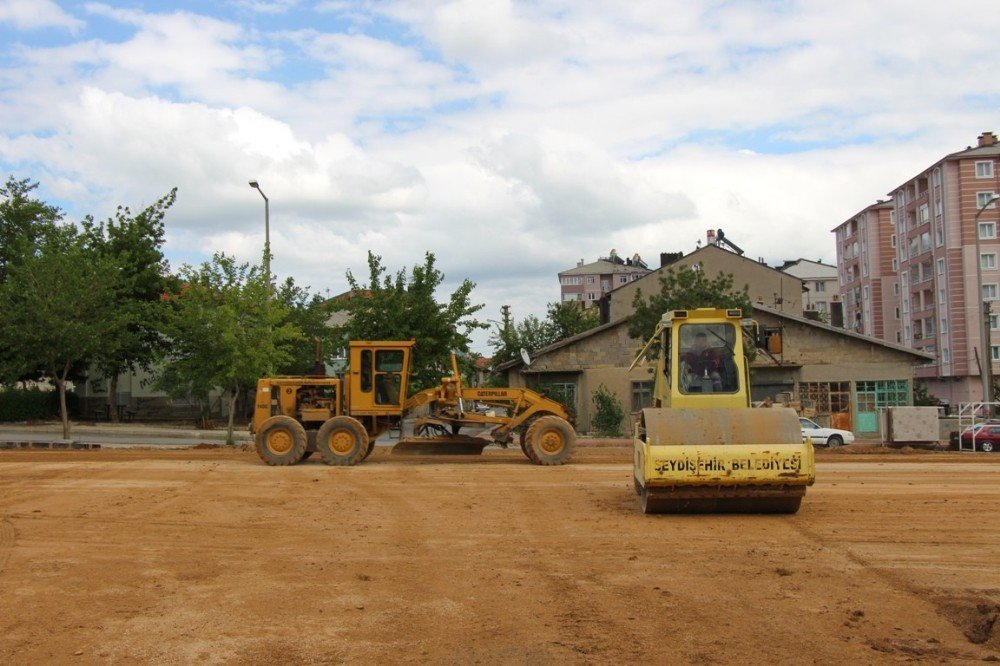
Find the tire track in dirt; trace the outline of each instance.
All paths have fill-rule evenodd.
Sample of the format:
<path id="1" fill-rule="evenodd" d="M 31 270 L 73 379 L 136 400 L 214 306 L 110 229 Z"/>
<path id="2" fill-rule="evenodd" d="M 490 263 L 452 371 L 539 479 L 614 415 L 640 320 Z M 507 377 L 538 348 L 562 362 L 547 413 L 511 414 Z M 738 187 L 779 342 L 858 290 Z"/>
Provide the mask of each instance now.
<path id="1" fill-rule="evenodd" d="M 0 575 L 4 570 L 16 541 L 16 532 L 14 526 L 8 519 L 5 518 L 0 521 Z"/>

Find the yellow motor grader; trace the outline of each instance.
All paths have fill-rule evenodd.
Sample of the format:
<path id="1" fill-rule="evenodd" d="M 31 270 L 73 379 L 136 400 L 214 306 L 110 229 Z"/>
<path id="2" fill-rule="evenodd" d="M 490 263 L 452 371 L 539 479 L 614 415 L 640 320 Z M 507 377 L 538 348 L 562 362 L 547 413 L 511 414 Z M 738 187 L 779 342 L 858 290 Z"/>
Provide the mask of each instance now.
<path id="1" fill-rule="evenodd" d="M 748 366 L 744 346 L 744 328 L 754 324 L 743 320 L 741 310 L 701 309 L 670 311 L 663 316 L 655 334 L 636 360 L 636 364 L 655 343 L 659 348 L 654 386 L 654 406 L 641 411 L 634 433 L 634 483 L 644 513 L 795 513 L 815 475 L 813 446 L 803 439 L 796 411 L 788 408 L 751 409 Z M 776 342 L 760 340 L 759 347 Z"/>
<path id="2" fill-rule="evenodd" d="M 561 404 L 526 388 L 463 388 L 456 360 L 452 355 L 452 373 L 436 387 L 408 395 L 412 340 L 350 342 L 347 377 L 307 376 L 261 378 L 258 382 L 253 419 L 250 425 L 258 455 L 267 465 L 294 465 L 316 452 L 330 465 L 355 465 L 370 454 L 377 438 L 391 428 L 401 428 L 402 419 L 420 410 L 427 412 L 414 421 L 414 437 L 401 438 L 393 448 L 393 452 L 478 454 L 492 442 L 506 447 L 517 435 L 524 454 L 536 465 L 560 465 L 570 458 L 577 438 L 569 411 Z M 462 428 L 479 428 L 476 436 L 462 435 Z"/>

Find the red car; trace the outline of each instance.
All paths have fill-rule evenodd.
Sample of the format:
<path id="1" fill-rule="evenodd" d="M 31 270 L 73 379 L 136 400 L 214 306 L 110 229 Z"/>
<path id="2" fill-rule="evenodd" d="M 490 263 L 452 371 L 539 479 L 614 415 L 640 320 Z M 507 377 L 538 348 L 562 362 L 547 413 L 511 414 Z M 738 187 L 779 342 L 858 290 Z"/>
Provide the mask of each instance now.
<path id="1" fill-rule="evenodd" d="M 995 452 L 1000 445 L 1000 423 L 990 422 L 977 425 L 971 428 L 967 428 L 961 435 L 962 443 L 963 447 L 973 447 L 973 434 L 975 434 L 975 450 L 987 452 Z"/>

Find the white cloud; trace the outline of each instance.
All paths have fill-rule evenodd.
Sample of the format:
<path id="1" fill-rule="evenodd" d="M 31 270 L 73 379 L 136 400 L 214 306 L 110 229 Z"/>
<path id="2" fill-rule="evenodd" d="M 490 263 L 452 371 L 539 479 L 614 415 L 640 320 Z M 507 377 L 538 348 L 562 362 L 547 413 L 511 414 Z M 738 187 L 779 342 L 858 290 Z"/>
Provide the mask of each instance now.
<path id="1" fill-rule="evenodd" d="M 0 0 L 0 23 L 9 23 L 18 29 L 27 30 L 46 28 L 59 28 L 75 31 L 83 27 L 84 23 L 80 20 L 66 13 L 53 0 Z"/>
<path id="2" fill-rule="evenodd" d="M 966 146 L 984 129 L 1000 130 L 997 100 L 988 83 L 1000 67 L 995 45 L 1000 16 L 974 0 L 934 6 L 904 2 L 673 3 L 457 2 L 303 3 L 292 0 L 240 0 L 208 15 L 191 12 L 148 13 L 111 2 L 85 5 L 92 16 L 113 21 L 126 35 L 113 38 L 82 24 L 80 37 L 9 49 L 0 70 L 0 166 L 35 179 L 77 213 L 109 214 L 116 203 L 147 204 L 177 184 L 179 201 L 168 217 L 169 251 L 183 261 L 222 249 L 256 261 L 263 242 L 262 201 L 246 184 L 255 177 L 270 198 L 275 270 L 322 290 L 344 289 L 344 270 L 364 271 L 366 250 L 374 250 L 393 270 L 419 262 L 425 251 L 434 251 L 450 282 L 472 277 L 493 319 L 506 302 L 518 316 L 541 313 L 558 295 L 556 272 L 616 249 L 654 262 L 660 251 L 692 250 L 707 228 L 721 228 L 750 255 L 774 261 L 800 256 L 833 260 L 831 228 L 945 154 Z M 0 0 L 0 20 L 28 30 L 4 13 L 16 4 Z M 257 22 L 261 12 L 274 12 L 274 32 Z"/>

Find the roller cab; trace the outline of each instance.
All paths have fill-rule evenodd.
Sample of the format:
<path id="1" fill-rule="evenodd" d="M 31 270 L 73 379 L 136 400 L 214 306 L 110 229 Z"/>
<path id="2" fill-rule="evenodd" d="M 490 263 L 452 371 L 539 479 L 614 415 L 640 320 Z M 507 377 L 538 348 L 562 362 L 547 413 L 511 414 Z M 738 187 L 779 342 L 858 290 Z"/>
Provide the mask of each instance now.
<path id="1" fill-rule="evenodd" d="M 795 513 L 815 476 L 812 444 L 803 441 L 797 415 L 792 409 L 751 409 L 742 313 L 738 310 L 699 309 L 666 313 L 662 320 L 655 341 L 659 350 L 654 388 L 654 407 L 642 411 L 634 433 L 634 484 L 645 513 Z"/>

